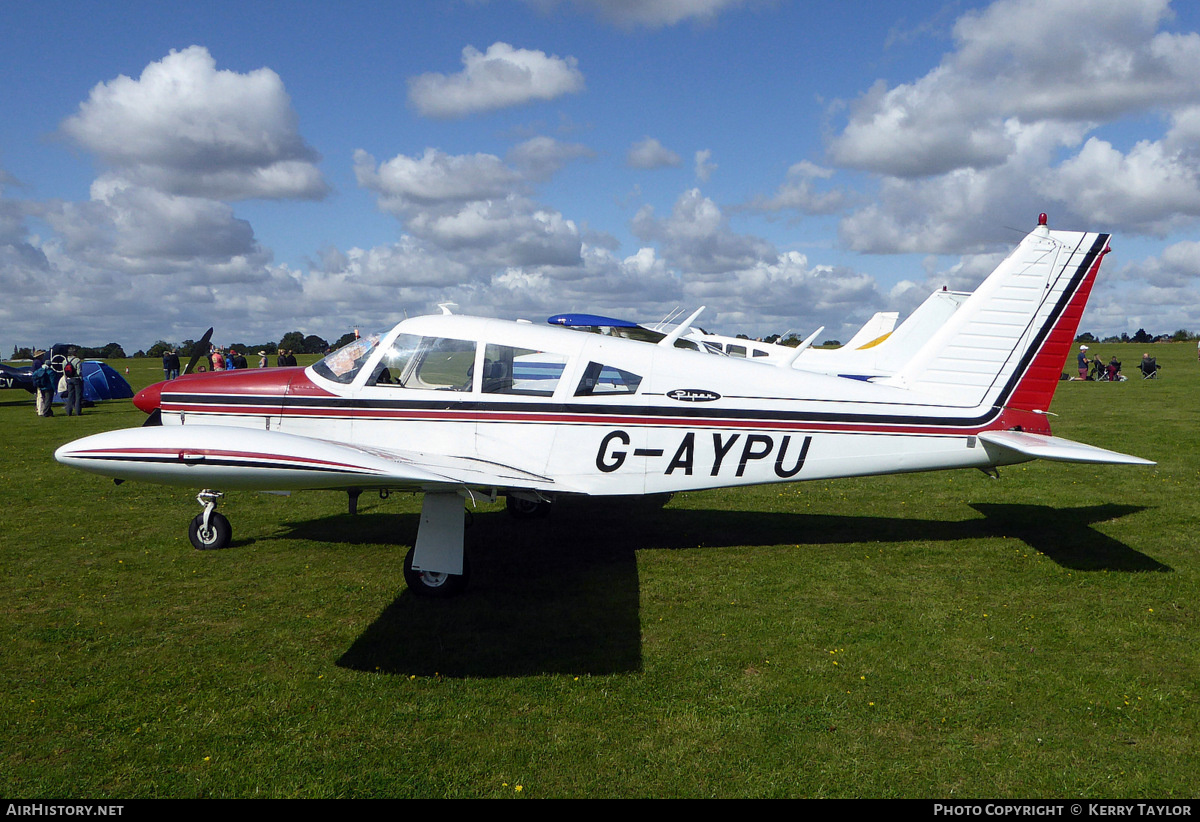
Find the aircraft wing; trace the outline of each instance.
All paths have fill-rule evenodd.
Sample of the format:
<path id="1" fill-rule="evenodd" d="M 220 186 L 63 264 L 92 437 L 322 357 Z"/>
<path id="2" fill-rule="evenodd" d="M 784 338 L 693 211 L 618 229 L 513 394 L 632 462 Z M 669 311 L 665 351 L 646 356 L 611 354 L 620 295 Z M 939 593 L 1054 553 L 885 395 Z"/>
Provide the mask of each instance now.
<path id="1" fill-rule="evenodd" d="M 506 465 L 475 458 L 409 450 L 359 446 L 273 431 L 209 425 L 157 426 L 111 431 L 86 437 L 59 447 L 54 457 L 63 464 L 117 479 L 139 480 L 198 488 L 235 488 L 265 490 L 286 490 L 389 487 L 428 491 L 470 488 L 516 488 L 551 491 L 570 491 L 549 478 Z"/>
<path id="2" fill-rule="evenodd" d="M 983 442 L 1020 455 L 1024 457 L 1067 462 L 1103 464 L 1152 465 L 1157 464 L 1152 461 L 1057 437 L 1010 430 L 997 431 L 985 431 L 977 436 Z"/>

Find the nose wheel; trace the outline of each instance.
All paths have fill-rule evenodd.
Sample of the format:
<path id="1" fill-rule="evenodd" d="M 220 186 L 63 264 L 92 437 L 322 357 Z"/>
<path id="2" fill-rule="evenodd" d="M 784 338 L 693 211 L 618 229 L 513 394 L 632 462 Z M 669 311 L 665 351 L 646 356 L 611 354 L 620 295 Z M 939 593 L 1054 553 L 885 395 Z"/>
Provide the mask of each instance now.
<path id="1" fill-rule="evenodd" d="M 204 507 L 204 511 L 192 520 L 188 529 L 189 540 L 197 550 L 220 550 L 228 547 L 231 541 L 232 531 L 230 523 L 226 517 L 215 510 L 217 502 L 224 494 L 215 491 L 204 490 L 196 498 Z"/>

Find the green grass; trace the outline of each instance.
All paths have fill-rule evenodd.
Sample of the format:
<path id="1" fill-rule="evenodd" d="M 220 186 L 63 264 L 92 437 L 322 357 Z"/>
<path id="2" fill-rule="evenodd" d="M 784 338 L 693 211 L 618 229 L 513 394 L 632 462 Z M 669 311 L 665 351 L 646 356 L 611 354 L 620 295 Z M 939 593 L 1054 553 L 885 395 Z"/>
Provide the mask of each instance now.
<path id="1" fill-rule="evenodd" d="M 475 578 L 467 595 L 450 603 L 415 599 L 404 588 L 400 564 L 416 533 L 419 498 L 363 496 L 356 518 L 338 494 L 230 494 L 221 505 L 233 523 L 234 547 L 217 553 L 191 550 L 184 526 L 200 509 L 189 493 L 84 475 L 53 463 L 55 446 L 87 433 L 142 423 L 128 402 L 106 403 L 81 418 L 37 419 L 24 392 L 0 392 L 5 445 L 0 461 L 6 513 L 0 539 L 5 687 L 0 695 L 0 793 L 10 797 L 907 797 L 1188 798 L 1200 792 L 1197 487 L 1200 476 L 1200 370 L 1191 344 L 1154 346 L 1164 371 L 1154 383 L 1137 379 L 1137 346 L 1092 346 L 1122 359 L 1132 379 L 1123 384 L 1061 383 L 1054 406 L 1056 434 L 1158 460 L 1153 469 L 1031 463 L 1002 470 L 999 482 L 973 471 L 858 479 L 678 495 L 665 509 L 565 501 L 548 520 L 518 523 L 490 504 L 471 513 L 467 541 Z M 135 389 L 162 375 L 155 360 L 128 360 Z"/>

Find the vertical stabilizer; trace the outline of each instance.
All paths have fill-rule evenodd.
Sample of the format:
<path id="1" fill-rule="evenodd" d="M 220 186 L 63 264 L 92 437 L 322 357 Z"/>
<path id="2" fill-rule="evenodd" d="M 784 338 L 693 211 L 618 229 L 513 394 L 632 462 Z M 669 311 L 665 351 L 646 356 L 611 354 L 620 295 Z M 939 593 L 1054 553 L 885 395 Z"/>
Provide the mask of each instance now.
<path id="1" fill-rule="evenodd" d="M 1109 235 L 1090 232 L 1050 231 L 1043 214 L 1040 223 L 976 290 L 948 321 L 903 368 L 885 382 L 932 396 L 951 406 L 966 408 L 987 405 L 1042 415 L 1039 427 L 1047 429 L 1044 418 L 1065 363 L 1103 254 L 1108 250 Z"/>

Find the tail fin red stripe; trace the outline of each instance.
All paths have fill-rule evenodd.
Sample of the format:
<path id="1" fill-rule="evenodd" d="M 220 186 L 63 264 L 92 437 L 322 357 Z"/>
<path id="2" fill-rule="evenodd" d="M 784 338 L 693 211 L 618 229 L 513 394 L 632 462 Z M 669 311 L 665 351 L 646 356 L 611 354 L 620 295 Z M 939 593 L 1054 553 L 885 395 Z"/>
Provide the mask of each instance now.
<path id="1" fill-rule="evenodd" d="M 1073 344 L 1082 316 L 1103 257 L 1109 250 L 1107 243 L 1110 235 L 1101 235 L 1096 243 L 1103 249 L 1096 256 L 1085 276 L 1023 375 L 1006 404 L 1008 408 L 1027 411 L 1044 411 L 1048 410 Z"/>

